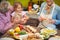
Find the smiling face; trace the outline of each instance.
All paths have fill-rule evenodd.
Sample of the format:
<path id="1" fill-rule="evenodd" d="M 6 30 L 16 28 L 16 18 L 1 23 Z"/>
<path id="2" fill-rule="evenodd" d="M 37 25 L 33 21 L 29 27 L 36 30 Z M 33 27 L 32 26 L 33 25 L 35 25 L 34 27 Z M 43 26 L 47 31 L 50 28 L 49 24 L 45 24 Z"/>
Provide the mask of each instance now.
<path id="1" fill-rule="evenodd" d="M 22 9 L 21 5 L 18 5 L 16 9 L 17 12 L 21 12 L 22 10 Z"/>
<path id="2" fill-rule="evenodd" d="M 17 12 L 21 12 L 23 10 L 22 5 L 21 3 L 15 3 L 14 8 L 15 11 Z"/>
<path id="3" fill-rule="evenodd" d="M 46 0 L 48 6 L 51 6 L 53 4 L 53 0 Z"/>

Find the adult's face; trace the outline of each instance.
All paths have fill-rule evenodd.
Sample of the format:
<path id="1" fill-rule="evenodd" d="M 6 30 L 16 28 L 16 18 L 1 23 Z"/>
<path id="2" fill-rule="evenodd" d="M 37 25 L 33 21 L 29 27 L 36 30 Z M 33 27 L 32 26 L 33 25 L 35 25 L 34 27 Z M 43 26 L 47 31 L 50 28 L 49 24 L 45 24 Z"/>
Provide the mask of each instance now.
<path id="1" fill-rule="evenodd" d="M 46 0 L 47 4 L 47 5 L 51 6 L 53 4 L 53 0 Z"/>
<path id="2" fill-rule="evenodd" d="M 3 0 L 0 4 L 0 12 L 4 14 L 8 11 L 8 3 L 4 1 Z"/>

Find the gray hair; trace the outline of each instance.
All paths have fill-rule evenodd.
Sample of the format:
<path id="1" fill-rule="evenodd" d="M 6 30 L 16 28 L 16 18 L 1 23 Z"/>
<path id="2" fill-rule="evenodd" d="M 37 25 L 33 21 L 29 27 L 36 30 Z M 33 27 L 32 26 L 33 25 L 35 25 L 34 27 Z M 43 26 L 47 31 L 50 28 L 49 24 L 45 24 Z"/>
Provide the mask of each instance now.
<path id="1" fill-rule="evenodd" d="M 0 4 L 0 12 L 5 13 L 7 10 L 8 12 L 8 7 L 9 3 L 6 1 L 2 1 Z"/>

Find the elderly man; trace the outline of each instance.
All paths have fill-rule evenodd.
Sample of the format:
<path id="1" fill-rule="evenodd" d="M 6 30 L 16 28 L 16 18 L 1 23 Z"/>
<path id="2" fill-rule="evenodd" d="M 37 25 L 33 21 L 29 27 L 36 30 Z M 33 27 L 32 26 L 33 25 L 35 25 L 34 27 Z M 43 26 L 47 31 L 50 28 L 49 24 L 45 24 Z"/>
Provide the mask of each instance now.
<path id="1" fill-rule="evenodd" d="M 59 17 L 60 12 L 58 11 L 60 11 L 60 7 L 59 6 L 55 4 L 53 0 L 46 0 L 46 2 L 42 3 L 40 12 L 39 16 L 40 14 L 39 18 L 40 24 L 39 23 L 38 28 L 41 27 L 39 28 L 44 28 L 45 27 L 51 29 L 49 28 L 56 30 L 56 25 L 60 24 L 60 17 L 59 19 L 60 15 Z"/>
<path id="2" fill-rule="evenodd" d="M 7 1 L 2 1 L 0 4 L 0 38 L 2 34 L 3 35 L 8 29 L 12 27 L 13 23 L 12 23 L 10 18 L 12 17 L 10 15 L 12 11 L 13 11 L 11 6 L 10 5 Z M 11 7 L 11 8 L 10 9 L 10 7 Z"/>

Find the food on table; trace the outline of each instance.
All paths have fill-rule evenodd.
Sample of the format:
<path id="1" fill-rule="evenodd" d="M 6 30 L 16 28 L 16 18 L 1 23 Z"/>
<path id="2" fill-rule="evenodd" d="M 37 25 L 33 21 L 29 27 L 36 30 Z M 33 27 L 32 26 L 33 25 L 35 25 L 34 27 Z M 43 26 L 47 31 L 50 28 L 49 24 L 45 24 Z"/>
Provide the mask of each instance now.
<path id="1" fill-rule="evenodd" d="M 46 39 L 50 37 L 50 35 L 54 35 L 58 33 L 57 32 L 56 30 L 52 30 L 45 28 L 41 30 L 40 34 L 44 36 L 43 38 Z"/>
<path id="2" fill-rule="evenodd" d="M 41 33 L 46 33 L 50 35 L 54 35 L 58 33 L 57 32 L 56 30 L 52 30 L 45 28 L 41 30 Z"/>
<path id="3" fill-rule="evenodd" d="M 16 33 L 20 32 L 20 28 L 18 27 L 17 26 L 14 30 L 16 31 L 14 32 L 18 32 Z"/>
<path id="4" fill-rule="evenodd" d="M 50 37 L 50 35 L 55 35 L 57 33 L 56 30 L 53 30 L 45 28 L 40 31 L 40 33 L 37 33 L 37 30 L 31 26 L 28 25 L 23 27 L 23 25 L 18 25 L 21 27 L 16 27 L 15 29 L 11 29 L 9 30 L 9 34 L 11 34 L 13 38 L 18 39 L 22 38 L 20 39 L 25 40 L 42 40 Z M 57 39 L 58 37 L 54 37 Z M 50 40 L 52 38 L 48 39 Z M 55 39 L 54 38 L 54 40 L 55 40 Z M 59 38 L 59 39 L 60 39 L 60 38 Z"/>
<path id="5" fill-rule="evenodd" d="M 44 38 L 43 39 L 44 35 L 40 35 L 40 33 L 36 33 L 34 34 L 38 37 L 41 37 L 43 40 Z"/>
<path id="6" fill-rule="evenodd" d="M 39 38 L 41 37 L 34 35 L 36 34 L 29 34 L 27 38 L 23 38 L 23 40 L 42 40 L 42 38 Z"/>
<path id="7" fill-rule="evenodd" d="M 31 10 L 27 13 L 32 14 L 37 14 L 37 11 L 33 10 Z"/>
<path id="8" fill-rule="evenodd" d="M 20 24 L 19 27 L 21 31 L 23 29 L 23 25 Z"/>
<path id="9" fill-rule="evenodd" d="M 24 27 L 24 30 L 29 33 L 32 32 L 26 27 Z"/>
<path id="10" fill-rule="evenodd" d="M 12 35 L 13 38 L 18 39 L 19 39 L 19 37 L 20 35 L 16 33 L 15 33 L 13 37 Z"/>
<path id="11" fill-rule="evenodd" d="M 15 33 L 19 33 L 20 32 L 20 28 L 18 27 L 14 28 L 16 29 L 10 29 L 9 32 L 10 35 L 14 35 Z"/>
<path id="12" fill-rule="evenodd" d="M 34 35 L 28 35 L 27 40 L 43 40 L 41 38 L 33 34 Z M 24 37 L 23 40 L 25 40 Z"/>
<path id="13" fill-rule="evenodd" d="M 28 34 L 24 35 L 20 35 L 20 40 L 25 40 L 23 39 L 27 40 Z"/>
<path id="14" fill-rule="evenodd" d="M 10 29 L 9 32 L 10 35 L 14 35 L 14 29 Z"/>
<path id="15" fill-rule="evenodd" d="M 19 34 L 21 35 L 25 35 L 27 33 L 24 31 L 20 31 Z"/>
<path id="16" fill-rule="evenodd" d="M 29 29 L 29 32 L 35 33 L 36 31 L 37 30 L 32 27 L 28 25 L 27 27 L 26 25 L 27 32 Z"/>

